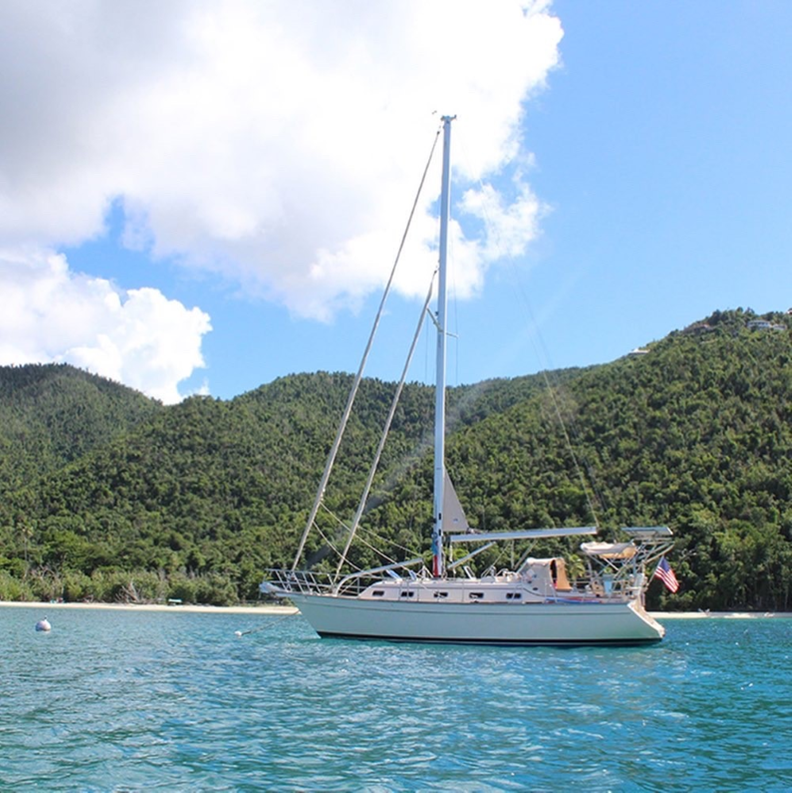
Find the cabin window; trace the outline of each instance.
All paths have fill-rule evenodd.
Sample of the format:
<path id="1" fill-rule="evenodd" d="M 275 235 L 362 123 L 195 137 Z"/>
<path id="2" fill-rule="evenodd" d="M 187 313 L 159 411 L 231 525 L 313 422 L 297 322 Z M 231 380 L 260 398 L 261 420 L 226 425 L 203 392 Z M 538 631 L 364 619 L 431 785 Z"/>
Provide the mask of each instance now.
<path id="1" fill-rule="evenodd" d="M 469 593 L 469 599 L 474 600 L 483 600 L 484 598 L 484 593 L 482 592 L 473 592 Z"/>
<path id="2" fill-rule="evenodd" d="M 511 592 L 507 592 L 506 595 L 506 599 L 509 600 L 520 600 L 521 598 L 521 593 Z"/>
<path id="3" fill-rule="evenodd" d="M 383 597 L 384 595 L 384 590 L 374 590 L 372 593 L 372 597 Z"/>
<path id="4" fill-rule="evenodd" d="M 434 598 L 438 599 L 443 598 L 447 598 L 448 596 L 448 592 L 443 591 L 439 591 L 434 593 Z"/>
<path id="5" fill-rule="evenodd" d="M 414 592 L 410 591 L 402 591 L 399 595 L 403 598 L 410 598 L 414 597 Z"/>

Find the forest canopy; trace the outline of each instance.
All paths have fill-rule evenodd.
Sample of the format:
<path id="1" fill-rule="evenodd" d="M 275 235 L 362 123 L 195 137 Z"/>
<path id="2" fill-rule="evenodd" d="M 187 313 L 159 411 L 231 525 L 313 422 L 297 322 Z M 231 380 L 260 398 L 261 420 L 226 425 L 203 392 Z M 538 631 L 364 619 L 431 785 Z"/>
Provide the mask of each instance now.
<path id="1" fill-rule="evenodd" d="M 792 581 L 792 315 L 722 311 L 610 364 L 458 387 L 449 391 L 448 467 L 471 524 L 489 530 L 598 524 L 604 539 L 618 536 L 619 526 L 666 524 L 673 529 L 677 541 L 671 560 L 682 586 L 676 596 L 652 585 L 648 605 L 671 609 L 789 610 Z M 128 388 L 65 365 L 0 366 L 0 599 L 163 600 L 225 604 L 256 599 L 265 568 L 291 563 L 351 382 L 349 374 L 318 373 L 286 376 L 227 402 L 200 396 L 166 407 Z M 412 384 L 405 388 L 363 525 L 392 551 L 404 547 L 425 554 L 429 541 L 433 392 L 427 385 Z M 365 379 L 326 499 L 327 513 L 351 519 L 396 385 Z M 357 558 L 362 564 L 374 562 L 364 547 Z M 308 548 L 317 560 L 322 556 L 319 543 Z"/>

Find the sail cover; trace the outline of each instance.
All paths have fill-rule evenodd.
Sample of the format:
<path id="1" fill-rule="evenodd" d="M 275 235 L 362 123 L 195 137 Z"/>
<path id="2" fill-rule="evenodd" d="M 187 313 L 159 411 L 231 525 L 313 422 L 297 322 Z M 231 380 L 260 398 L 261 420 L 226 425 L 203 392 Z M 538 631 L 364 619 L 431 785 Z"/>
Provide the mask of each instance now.
<path id="1" fill-rule="evenodd" d="M 636 555 L 638 548 L 631 543 L 618 543 L 590 542 L 581 544 L 581 550 L 589 556 L 610 559 L 629 559 Z"/>
<path id="2" fill-rule="evenodd" d="M 443 502 L 442 523 L 443 533 L 458 532 L 468 532 L 469 526 L 464 511 L 458 498 L 448 473 L 446 471 L 443 498 Z"/>

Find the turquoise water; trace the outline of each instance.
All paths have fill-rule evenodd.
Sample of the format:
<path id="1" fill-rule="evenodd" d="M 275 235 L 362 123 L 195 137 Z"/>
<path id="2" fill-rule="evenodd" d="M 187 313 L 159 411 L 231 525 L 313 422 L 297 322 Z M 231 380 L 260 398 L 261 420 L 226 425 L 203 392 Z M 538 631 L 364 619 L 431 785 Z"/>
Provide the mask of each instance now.
<path id="1" fill-rule="evenodd" d="M 792 718 L 790 680 L 792 661 L 792 620 L 669 620 L 667 641 L 651 648 L 528 649 L 441 647 L 318 640 L 300 616 L 284 618 L 256 615 L 61 610 L 50 612 L 51 634 L 35 633 L 34 623 L 47 612 L 24 608 L 0 608 L 3 644 L 0 680 L 0 790 L 162 790 L 455 790 L 583 790 L 587 791 L 792 790 Z M 238 638 L 235 631 L 266 629 Z"/>

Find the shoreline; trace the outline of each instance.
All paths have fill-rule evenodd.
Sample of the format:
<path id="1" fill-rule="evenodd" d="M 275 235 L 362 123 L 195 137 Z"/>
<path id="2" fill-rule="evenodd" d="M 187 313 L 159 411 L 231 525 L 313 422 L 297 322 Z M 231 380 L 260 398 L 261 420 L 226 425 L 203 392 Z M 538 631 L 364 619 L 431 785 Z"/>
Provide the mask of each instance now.
<path id="1" fill-rule="evenodd" d="M 298 608 L 291 606 L 269 604 L 238 606 L 220 606 L 185 604 L 129 604 L 68 602 L 34 602 L 0 601 L 0 607 L 17 608 L 30 608 L 55 610 L 84 609 L 119 611 L 157 611 L 173 613 L 197 613 L 267 615 L 278 615 L 285 616 L 299 613 Z M 699 611 L 695 612 L 648 612 L 656 620 L 692 619 L 792 619 L 792 612 L 732 612 Z"/>
<path id="2" fill-rule="evenodd" d="M 245 614 L 258 615 L 280 615 L 285 616 L 298 613 L 297 607 L 279 605 L 221 606 L 186 604 L 123 604 L 92 602 L 88 603 L 80 602 L 34 602 L 0 601 L 0 607 L 17 608 L 36 608 L 42 610 L 65 610 L 84 609 L 118 611 L 120 612 L 137 611 L 180 613 Z"/>
<path id="3" fill-rule="evenodd" d="M 792 619 L 792 612 L 741 612 L 737 611 L 733 612 L 699 611 L 695 612 L 648 612 L 652 617 L 658 620 L 671 619 Z"/>

